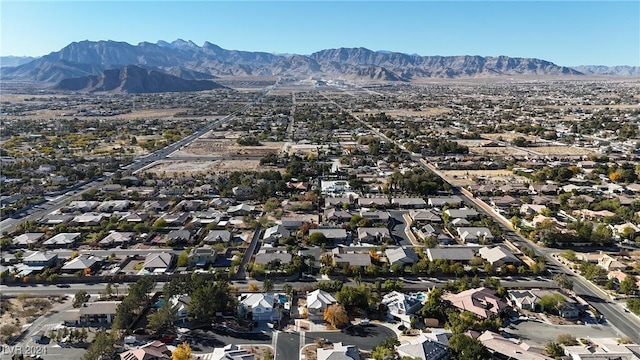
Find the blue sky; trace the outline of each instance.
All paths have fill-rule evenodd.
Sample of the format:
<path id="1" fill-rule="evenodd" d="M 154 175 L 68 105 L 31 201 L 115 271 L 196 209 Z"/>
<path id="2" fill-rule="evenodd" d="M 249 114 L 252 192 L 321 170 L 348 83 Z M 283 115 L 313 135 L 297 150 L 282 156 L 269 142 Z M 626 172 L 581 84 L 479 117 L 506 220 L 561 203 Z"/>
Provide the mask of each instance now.
<path id="1" fill-rule="evenodd" d="M 306 54 L 326 48 L 362 46 L 374 50 L 386 50 L 425 55 L 504 55 L 518 57 L 536 57 L 567 66 L 586 64 L 617 65 L 640 65 L 640 1 L 497 1 L 493 2 L 479 1 L 336 1 L 164 1 L 49 1 L 39 2 L 26 0 L 12 1 L 0 0 L 0 55 L 38 56 L 59 50 L 71 42 L 85 40 L 116 40 L 136 44 L 142 41 L 174 40 L 180 38 L 193 41 L 201 46 L 205 40 L 227 49 Z"/>

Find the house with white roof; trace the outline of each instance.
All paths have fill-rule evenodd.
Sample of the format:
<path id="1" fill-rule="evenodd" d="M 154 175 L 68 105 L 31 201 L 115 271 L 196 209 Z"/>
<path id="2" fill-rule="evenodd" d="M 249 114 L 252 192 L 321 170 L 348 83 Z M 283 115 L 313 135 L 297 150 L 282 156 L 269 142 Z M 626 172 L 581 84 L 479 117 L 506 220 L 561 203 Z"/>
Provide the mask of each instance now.
<path id="1" fill-rule="evenodd" d="M 400 247 L 391 249 L 389 248 L 385 250 L 385 254 L 387 258 L 390 265 L 397 265 L 402 266 L 409 265 L 413 264 L 418 261 L 418 256 L 412 248 L 405 248 Z"/>
<path id="2" fill-rule="evenodd" d="M 308 319 L 312 321 L 323 321 L 324 316 L 324 312 L 328 306 L 332 305 L 337 303 L 336 299 L 329 293 L 322 290 L 318 289 L 308 293 L 306 298 L 307 302 L 307 309 Z"/>
<path id="3" fill-rule="evenodd" d="M 280 239 L 289 237 L 291 232 L 288 229 L 281 225 L 274 225 L 274 226 L 267 228 L 263 236 L 263 242 L 270 244 L 272 244 Z"/>
<path id="4" fill-rule="evenodd" d="M 521 263 L 521 262 L 511 251 L 504 247 L 500 246 L 497 246 L 492 248 L 488 247 L 484 247 L 479 250 L 479 253 L 483 258 L 494 266 L 501 266 L 506 264 L 513 265 L 517 265 Z"/>
<path id="5" fill-rule="evenodd" d="M 86 254 L 82 254 L 70 260 L 61 268 L 61 272 L 66 273 L 75 273 L 79 271 L 88 271 L 86 269 L 91 272 L 92 272 L 100 268 L 102 260 L 101 258 L 91 255 Z"/>
<path id="6" fill-rule="evenodd" d="M 172 296 L 169 300 L 172 306 L 176 309 L 176 313 L 177 321 L 185 322 L 188 318 L 188 309 L 191 299 L 189 295 L 184 294 L 182 295 L 176 295 Z"/>
<path id="7" fill-rule="evenodd" d="M 175 255 L 172 253 L 161 252 L 163 253 L 150 253 L 145 257 L 145 261 L 142 269 L 140 274 L 151 273 L 164 273 L 168 271 L 173 265 Z"/>
<path id="8" fill-rule="evenodd" d="M 65 248 L 72 247 L 80 237 L 82 233 L 60 233 L 45 241 L 43 244 L 45 247 L 54 248 Z"/>
<path id="9" fill-rule="evenodd" d="M 461 240 L 465 243 L 472 243 L 476 244 L 483 241 L 488 242 L 493 242 L 494 236 L 488 228 L 484 227 L 458 227 L 456 229 Z"/>
<path id="10" fill-rule="evenodd" d="M 276 307 L 277 296 L 272 293 L 251 293 L 249 294 L 241 294 L 238 299 L 239 300 L 238 309 L 238 315 L 244 316 L 251 312 L 251 319 L 255 321 L 265 321 L 270 322 L 279 321 L 281 318 L 281 313 Z"/>
<path id="11" fill-rule="evenodd" d="M 22 248 L 26 248 L 32 246 L 36 244 L 44 237 L 45 233 L 26 233 L 17 236 L 13 238 L 12 242 L 13 246 Z"/>
<path id="12" fill-rule="evenodd" d="M 240 347 L 234 344 L 230 344 L 219 348 L 215 348 L 212 353 L 206 354 L 198 357 L 204 360 L 255 360 L 255 355 L 251 353 L 244 349 L 240 349 Z"/>
<path id="13" fill-rule="evenodd" d="M 394 291 L 384 295 L 380 303 L 387 306 L 388 310 L 388 316 L 392 318 L 398 318 L 404 326 L 411 327 L 411 319 L 414 315 L 414 313 L 422 307 L 422 303 L 417 297 Z"/>

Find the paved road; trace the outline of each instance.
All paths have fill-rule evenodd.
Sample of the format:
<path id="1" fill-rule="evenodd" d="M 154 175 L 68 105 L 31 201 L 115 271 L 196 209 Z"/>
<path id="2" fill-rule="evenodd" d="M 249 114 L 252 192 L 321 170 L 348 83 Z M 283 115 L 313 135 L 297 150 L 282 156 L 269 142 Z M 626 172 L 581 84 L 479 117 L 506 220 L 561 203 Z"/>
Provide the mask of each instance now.
<path id="1" fill-rule="evenodd" d="M 379 325 L 372 324 L 367 326 L 363 326 L 355 325 L 341 331 L 321 332 L 305 332 L 305 344 L 311 344 L 318 338 L 324 338 L 333 343 L 340 342 L 351 345 L 357 345 L 360 349 L 369 351 L 382 342 L 382 341 L 391 337 L 396 338 L 396 333 L 392 330 L 386 327 Z"/>
<path id="2" fill-rule="evenodd" d="M 0 285 L 0 292 L 4 295 L 11 295 L 15 296 L 23 293 L 45 295 L 69 295 L 73 296 L 78 290 L 84 290 L 91 294 L 98 294 L 104 290 L 108 283 L 103 283 L 87 284 L 82 283 L 78 284 L 68 284 L 68 287 L 59 287 L 55 285 L 34 284 L 32 285 Z M 443 279 L 431 278 L 425 279 L 419 278 L 405 277 L 400 279 L 403 281 L 403 289 L 408 292 L 413 291 L 426 291 L 434 287 L 441 288 L 445 286 L 447 282 L 456 278 L 449 278 Z M 554 282 L 549 280 L 527 279 L 512 279 L 510 280 L 502 280 L 501 285 L 507 288 L 558 288 Z M 248 291 L 249 284 L 255 284 L 261 287 L 261 282 L 252 280 L 246 281 L 241 280 L 237 281 L 233 281 L 232 285 L 238 287 L 239 291 Z M 315 283 L 312 282 L 286 282 L 292 285 L 294 289 L 302 289 Z M 283 280 L 274 280 L 274 291 L 282 291 L 285 283 Z M 126 292 L 130 283 L 119 284 L 118 291 L 121 293 Z M 154 291 L 161 291 L 164 283 L 158 282 L 155 286 Z M 345 286 L 359 286 L 356 282 L 350 281 L 346 281 Z M 360 280 L 363 282 L 373 283 L 376 279 L 365 279 Z M 387 279 L 381 278 L 380 281 L 383 282 Z M 114 293 L 117 290 L 113 288 Z"/>
<path id="3" fill-rule="evenodd" d="M 413 244 L 407 236 L 405 231 L 407 224 L 402 215 L 408 212 L 404 210 L 390 210 L 389 213 L 391 219 L 392 219 L 393 223 L 390 230 L 392 238 L 396 240 L 396 244 L 403 246 L 413 246 Z"/>
<path id="4" fill-rule="evenodd" d="M 277 337 L 275 355 L 275 360 L 295 360 L 299 359 L 300 345 L 300 334 L 298 333 L 279 332 L 276 336 Z"/>

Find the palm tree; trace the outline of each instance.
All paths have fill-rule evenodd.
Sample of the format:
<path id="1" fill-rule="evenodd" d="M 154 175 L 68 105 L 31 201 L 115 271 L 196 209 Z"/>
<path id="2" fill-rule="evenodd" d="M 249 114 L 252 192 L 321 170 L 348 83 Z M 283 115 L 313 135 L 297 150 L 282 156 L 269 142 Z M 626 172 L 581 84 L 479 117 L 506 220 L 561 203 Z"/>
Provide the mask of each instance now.
<path id="1" fill-rule="evenodd" d="M 265 279 L 263 283 L 263 292 L 269 292 L 273 291 L 274 287 L 273 281 L 269 279 Z"/>

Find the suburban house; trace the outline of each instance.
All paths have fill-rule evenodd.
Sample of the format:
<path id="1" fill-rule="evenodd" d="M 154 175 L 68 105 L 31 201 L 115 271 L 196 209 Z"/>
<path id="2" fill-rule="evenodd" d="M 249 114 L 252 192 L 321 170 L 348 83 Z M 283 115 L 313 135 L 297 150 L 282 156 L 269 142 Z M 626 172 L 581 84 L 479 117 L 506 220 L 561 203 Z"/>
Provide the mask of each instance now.
<path id="1" fill-rule="evenodd" d="M 442 219 L 440 215 L 436 214 L 430 210 L 409 210 L 409 215 L 413 221 L 413 222 L 418 223 L 441 223 Z"/>
<path id="2" fill-rule="evenodd" d="M 414 359 L 445 360 L 450 359 L 452 355 L 447 345 L 433 340 L 422 334 L 418 338 L 409 342 L 404 342 L 399 346 L 397 347 L 397 351 L 401 358 L 406 357 Z"/>
<path id="3" fill-rule="evenodd" d="M 274 225 L 274 226 L 267 228 L 264 233 L 263 238 L 263 242 L 270 244 L 272 244 L 283 238 L 286 238 L 290 236 L 290 231 L 282 225 Z"/>
<path id="4" fill-rule="evenodd" d="M 35 245 L 44 237 L 45 233 L 24 233 L 13 238 L 12 243 L 13 246 L 21 248 L 27 248 Z"/>
<path id="5" fill-rule="evenodd" d="M 175 256 L 173 253 L 161 252 L 163 253 L 150 253 L 145 257 L 145 261 L 141 273 L 144 274 L 145 272 L 156 273 L 164 273 L 168 271 L 173 265 L 174 260 Z"/>
<path id="6" fill-rule="evenodd" d="M 389 206 L 390 202 L 388 198 L 371 198 L 359 197 L 357 201 L 358 206 L 362 207 L 371 208 L 369 207 L 385 208 Z"/>
<path id="7" fill-rule="evenodd" d="M 615 258 L 609 255 L 605 254 L 598 259 L 598 265 L 608 271 L 622 271 L 626 269 L 627 265 L 619 261 Z"/>
<path id="8" fill-rule="evenodd" d="M 407 209 L 421 209 L 425 208 L 427 204 L 425 200 L 421 198 L 394 198 L 391 200 L 391 204 L 400 208 Z"/>
<path id="9" fill-rule="evenodd" d="M 60 233 L 45 241 L 43 244 L 45 247 L 54 248 L 68 248 L 73 246 L 80 237 L 82 233 Z"/>
<path id="10" fill-rule="evenodd" d="M 388 310 L 388 316 L 392 318 L 398 318 L 403 326 L 410 327 L 411 325 L 411 319 L 416 311 L 422 307 L 422 303 L 417 297 L 394 291 L 384 295 L 380 303 L 387 306 Z"/>
<path id="11" fill-rule="evenodd" d="M 409 265 L 413 264 L 419 260 L 417 255 L 413 249 L 414 248 L 405 248 L 400 247 L 396 248 L 390 249 L 389 248 L 385 250 L 385 254 L 387 258 L 389 265 L 397 265 L 402 266 Z"/>
<path id="12" fill-rule="evenodd" d="M 228 243 L 231 239 L 231 232 L 227 230 L 210 230 L 207 235 L 203 240 L 203 242 L 207 244 L 222 243 Z"/>
<path id="13" fill-rule="evenodd" d="M 457 262 L 468 262 L 475 257 L 475 253 L 473 249 L 466 247 L 448 247 L 446 248 L 430 248 L 426 249 L 426 253 L 430 261 L 434 261 L 440 259 Z"/>
<path id="14" fill-rule="evenodd" d="M 487 318 L 500 315 L 498 314 L 509 307 L 502 299 L 495 295 L 495 291 L 484 287 L 480 287 L 482 288 L 470 289 L 457 294 L 447 294 L 443 296 L 443 300 L 451 301 L 452 305 L 464 311 L 469 311 L 483 318 Z"/>
<path id="15" fill-rule="evenodd" d="M 363 243 L 379 244 L 385 242 L 391 238 L 390 233 L 388 228 L 379 228 L 361 227 L 357 229 L 358 235 L 358 240 Z"/>
<path id="16" fill-rule="evenodd" d="M 462 204 L 463 200 L 459 196 L 455 195 L 453 196 L 439 197 L 435 197 L 429 198 L 427 203 L 430 207 L 434 207 L 455 206 L 459 206 Z"/>
<path id="17" fill-rule="evenodd" d="M 544 296 L 553 296 L 558 295 L 562 296 L 565 302 L 559 309 L 557 309 L 561 317 L 568 318 L 575 318 L 579 316 L 581 312 L 580 306 L 572 299 L 557 291 L 553 290 L 527 289 L 529 290 L 512 290 L 508 291 L 508 298 L 512 306 L 521 309 L 539 312 L 551 309 L 544 309 L 539 303 Z"/>
<path id="18" fill-rule="evenodd" d="M 463 208 L 459 209 L 447 209 L 444 213 L 451 219 L 456 219 L 458 218 L 468 220 L 474 220 L 479 218 L 479 214 L 475 209 L 467 208 Z"/>
<path id="19" fill-rule="evenodd" d="M 182 244 L 187 243 L 190 241 L 191 237 L 191 232 L 188 230 L 183 229 L 181 230 L 172 230 L 167 234 L 166 238 L 167 242 L 169 242 L 175 244 Z"/>
<path id="20" fill-rule="evenodd" d="M 317 360 L 332 360 L 336 359 L 345 360 L 360 360 L 359 352 L 357 347 L 353 345 L 343 345 L 341 341 L 333 344 L 333 349 L 325 349 L 321 347 L 317 348 Z"/>
<path id="21" fill-rule="evenodd" d="M 76 325 L 85 326 L 110 326 L 115 317 L 117 308 L 121 301 L 97 301 L 99 302 L 86 303 L 81 306 L 78 313 L 79 319 Z"/>
<path id="22" fill-rule="evenodd" d="M 315 233 L 322 233 L 326 239 L 331 240 L 335 244 L 344 243 L 347 239 L 347 233 L 345 229 L 339 228 L 325 228 L 321 229 L 309 229 L 309 236 Z"/>
<path id="23" fill-rule="evenodd" d="M 75 273 L 79 271 L 87 272 L 91 273 L 97 270 L 101 267 L 102 259 L 98 257 L 91 255 L 83 254 L 78 256 L 64 264 L 60 271 L 64 273 Z"/>
<path id="24" fill-rule="evenodd" d="M 244 216 L 249 214 L 254 211 L 255 211 L 255 206 L 253 206 L 245 204 L 240 204 L 232 206 L 231 206 L 227 209 L 227 213 L 232 216 Z"/>
<path id="25" fill-rule="evenodd" d="M 102 220 L 105 216 L 99 213 L 84 213 L 76 216 L 71 220 L 71 224 L 77 226 L 98 226 Z"/>
<path id="26" fill-rule="evenodd" d="M 359 253 L 345 252 L 344 248 L 337 247 L 332 250 L 333 258 L 333 262 L 334 266 L 342 267 L 344 266 L 359 267 L 364 268 L 371 265 L 371 257 L 369 253 Z"/>
<path id="27" fill-rule="evenodd" d="M 172 296 L 169 300 L 172 306 L 172 307 L 176 308 L 176 315 L 177 321 L 186 322 L 188 318 L 188 309 L 191 299 L 190 295 L 176 295 Z"/>
<path id="28" fill-rule="evenodd" d="M 53 266 L 57 263 L 58 259 L 58 255 L 56 253 L 36 251 L 23 258 L 22 261 L 23 264 L 32 267 L 49 267 Z"/>
<path id="29" fill-rule="evenodd" d="M 483 241 L 488 242 L 493 242 L 494 237 L 490 230 L 485 227 L 458 227 L 456 229 L 461 240 L 465 243 L 479 243 Z"/>
<path id="30" fill-rule="evenodd" d="M 292 256 L 290 253 L 278 251 L 271 251 L 267 252 L 262 249 L 259 253 L 255 255 L 254 260 L 254 264 L 260 264 L 265 265 L 275 261 L 281 262 L 279 263 L 284 264 L 291 262 Z"/>
<path id="31" fill-rule="evenodd" d="M 334 208 L 329 208 L 331 209 L 325 209 L 324 212 L 324 218 L 326 221 L 333 222 L 338 222 L 340 223 L 349 221 L 352 217 L 352 215 L 349 211 L 338 210 Z"/>
<path id="32" fill-rule="evenodd" d="M 157 340 L 152 342 L 136 348 L 128 350 L 120 354 L 120 360 L 172 360 L 171 352 L 163 342 Z"/>
<path id="33" fill-rule="evenodd" d="M 554 359 L 543 354 L 543 349 L 533 347 L 523 342 L 516 343 L 510 339 L 506 338 L 499 334 L 487 330 L 477 338 L 493 355 L 494 358 L 520 360 L 550 360 Z"/>
<path id="34" fill-rule="evenodd" d="M 251 313 L 250 318 L 254 321 L 265 321 L 270 322 L 279 321 L 281 318 L 281 313 L 275 306 L 277 299 L 276 295 L 272 293 L 253 293 L 249 294 L 242 294 L 239 296 L 238 313 L 241 317 Z"/>
<path id="35" fill-rule="evenodd" d="M 191 249 L 188 255 L 188 265 L 192 267 L 194 266 L 201 267 L 205 267 L 206 265 L 215 263 L 216 257 L 217 257 L 217 253 L 215 249 L 208 247 L 196 247 Z"/>
<path id="36" fill-rule="evenodd" d="M 521 262 L 511 251 L 504 247 L 500 246 L 497 246 L 492 248 L 484 247 L 479 250 L 479 253 L 483 258 L 494 266 L 511 265 L 519 265 Z"/>
<path id="37" fill-rule="evenodd" d="M 307 309 L 308 319 L 312 321 L 323 321 L 324 317 L 324 312 L 328 306 L 336 304 L 336 299 L 329 293 L 322 290 L 318 289 L 308 293 L 306 298 L 307 302 Z"/>
<path id="38" fill-rule="evenodd" d="M 101 240 L 100 240 L 99 244 L 103 247 L 111 248 L 120 246 L 121 247 L 125 247 L 133 240 L 135 233 L 131 232 L 119 232 L 115 231 L 110 233 Z"/>

